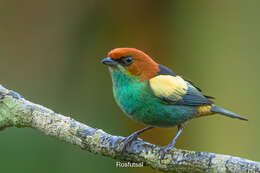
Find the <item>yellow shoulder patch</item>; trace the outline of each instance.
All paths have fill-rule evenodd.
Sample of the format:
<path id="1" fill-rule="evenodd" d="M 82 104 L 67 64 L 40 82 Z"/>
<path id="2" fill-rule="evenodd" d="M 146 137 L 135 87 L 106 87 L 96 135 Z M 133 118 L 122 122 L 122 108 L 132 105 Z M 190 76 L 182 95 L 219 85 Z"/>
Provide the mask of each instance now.
<path id="1" fill-rule="evenodd" d="M 170 99 L 168 100 L 176 101 L 182 98 L 186 93 L 188 89 L 188 86 L 186 82 L 179 76 L 164 75 L 160 75 L 150 79 L 150 85 L 154 93 L 157 97 L 162 97 Z"/>
<path id="2" fill-rule="evenodd" d="M 214 114 L 215 113 L 211 111 L 211 105 L 207 105 L 205 106 L 198 106 L 197 109 L 197 113 L 196 117 L 198 117 L 210 115 Z"/>

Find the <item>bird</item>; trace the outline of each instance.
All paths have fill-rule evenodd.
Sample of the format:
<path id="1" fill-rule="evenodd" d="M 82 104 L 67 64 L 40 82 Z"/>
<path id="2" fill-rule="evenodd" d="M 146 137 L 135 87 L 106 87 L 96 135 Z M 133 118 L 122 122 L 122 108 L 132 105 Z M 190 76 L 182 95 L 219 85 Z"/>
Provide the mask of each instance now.
<path id="1" fill-rule="evenodd" d="M 133 133 L 122 140 L 123 144 L 122 151 L 125 151 L 128 146 L 135 140 L 136 140 L 139 134 L 156 127 L 162 128 L 177 127 L 178 130 L 176 135 L 168 145 L 161 147 L 162 156 L 164 156 L 166 152 L 174 148 L 176 142 L 183 130 L 185 122 L 195 118 L 216 114 L 220 114 L 229 117 L 247 121 L 248 119 L 230 111 L 215 105 L 213 101 L 214 97 L 209 96 L 202 94 L 202 90 L 189 80 L 175 73 L 167 67 L 157 63 L 147 54 L 135 48 L 115 48 L 108 53 L 106 58 L 100 61 L 108 67 L 112 80 L 113 90 L 113 94 L 116 102 L 125 114 L 132 119 L 142 124 L 146 125 L 146 127 Z"/>

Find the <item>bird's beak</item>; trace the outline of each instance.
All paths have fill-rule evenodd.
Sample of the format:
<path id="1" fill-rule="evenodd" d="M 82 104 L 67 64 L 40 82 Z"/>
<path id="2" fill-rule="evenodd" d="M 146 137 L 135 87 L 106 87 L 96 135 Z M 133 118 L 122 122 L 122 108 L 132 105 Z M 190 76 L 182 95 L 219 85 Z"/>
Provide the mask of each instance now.
<path id="1" fill-rule="evenodd" d="M 101 62 L 106 65 L 111 66 L 116 66 L 117 64 L 117 62 L 111 58 L 109 57 L 106 58 L 101 61 Z"/>

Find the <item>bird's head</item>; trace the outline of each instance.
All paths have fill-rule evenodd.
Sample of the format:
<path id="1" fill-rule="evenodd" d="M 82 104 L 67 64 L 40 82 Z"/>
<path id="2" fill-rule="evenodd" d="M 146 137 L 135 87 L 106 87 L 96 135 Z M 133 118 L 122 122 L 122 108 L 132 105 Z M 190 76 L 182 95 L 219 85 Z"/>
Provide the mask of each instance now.
<path id="1" fill-rule="evenodd" d="M 157 63 L 151 59 L 148 55 L 141 51 L 134 48 L 117 48 L 110 51 L 105 59 L 102 60 L 102 63 L 109 66 L 110 71 L 113 71 L 118 70 L 123 73 L 127 75 L 130 75 L 135 76 L 140 78 L 140 81 L 143 81 L 148 80 L 154 76 L 159 72 L 159 67 Z"/>

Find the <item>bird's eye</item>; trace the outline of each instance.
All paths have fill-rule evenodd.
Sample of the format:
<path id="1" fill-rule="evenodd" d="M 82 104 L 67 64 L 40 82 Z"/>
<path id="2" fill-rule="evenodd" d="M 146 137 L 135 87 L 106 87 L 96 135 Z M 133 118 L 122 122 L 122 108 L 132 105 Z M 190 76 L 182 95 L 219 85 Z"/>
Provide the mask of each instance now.
<path id="1" fill-rule="evenodd" d="M 128 66 L 132 64 L 133 62 L 133 60 L 131 56 L 127 56 L 125 57 L 121 57 L 120 60 L 120 64 L 122 64 L 124 66 Z"/>

